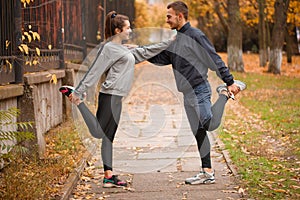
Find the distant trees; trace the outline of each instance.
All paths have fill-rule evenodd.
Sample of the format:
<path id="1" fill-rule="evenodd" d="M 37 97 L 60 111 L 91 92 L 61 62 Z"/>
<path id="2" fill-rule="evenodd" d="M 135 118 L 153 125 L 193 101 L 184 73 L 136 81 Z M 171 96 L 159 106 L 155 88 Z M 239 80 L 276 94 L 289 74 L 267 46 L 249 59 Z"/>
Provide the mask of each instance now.
<path id="1" fill-rule="evenodd" d="M 143 0 L 136 0 L 135 3 L 135 17 L 134 26 L 137 28 L 147 27 L 150 26 L 150 22 L 152 21 L 150 18 L 150 12 L 149 14 L 148 4 Z"/>
<path id="2" fill-rule="evenodd" d="M 205 32 L 211 40 L 215 43 L 213 37 L 214 34 L 224 34 L 227 41 L 227 45 L 228 61 L 227 59 L 228 67 L 233 71 L 244 72 L 244 65 L 242 55 L 243 51 L 242 46 L 243 37 L 242 30 L 242 26 L 243 22 L 241 17 L 240 4 L 239 0 L 202 0 L 200 1 L 190 0 L 189 3 L 191 10 L 190 14 L 192 17 L 197 19 L 199 28 Z M 222 24 L 223 32 L 218 30 L 218 23 Z M 212 28 L 206 28 L 210 26 Z"/>
<path id="3" fill-rule="evenodd" d="M 296 27 L 300 25 L 300 0 L 185 0 L 189 7 L 190 13 L 190 20 L 192 23 L 196 22 L 198 27 L 203 31 L 219 50 L 226 50 L 225 46 L 227 46 L 228 58 L 228 66 L 234 71 L 243 71 L 243 63 L 241 50 L 245 51 L 259 52 L 260 56 L 260 61 L 259 66 L 264 67 L 268 65 L 268 71 L 271 73 L 280 73 L 280 68 L 282 57 L 282 52 L 285 51 L 288 57 L 288 62 L 291 62 L 291 55 L 295 54 L 297 49 L 297 44 L 295 32 Z M 150 14 L 151 19 L 150 23 L 157 26 L 163 22 L 156 22 L 161 18 L 165 19 L 165 10 L 160 12 Z M 160 2 L 164 3 L 163 9 L 166 9 L 166 2 L 163 0 Z M 150 10 L 154 10 L 157 5 L 153 5 Z M 145 0 L 137 0 L 140 2 Z"/>

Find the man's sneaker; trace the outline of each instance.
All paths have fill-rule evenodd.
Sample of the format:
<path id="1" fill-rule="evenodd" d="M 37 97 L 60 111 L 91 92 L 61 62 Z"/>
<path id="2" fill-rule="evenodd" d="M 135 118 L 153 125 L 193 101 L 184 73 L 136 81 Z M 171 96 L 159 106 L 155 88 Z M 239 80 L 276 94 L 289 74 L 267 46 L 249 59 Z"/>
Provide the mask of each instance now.
<path id="1" fill-rule="evenodd" d="M 246 89 L 246 84 L 244 82 L 237 80 L 235 80 L 234 83 L 239 87 L 240 91 L 242 91 Z"/>
<path id="2" fill-rule="evenodd" d="M 75 89 L 74 87 L 68 86 L 63 86 L 59 88 L 59 91 L 66 96 L 69 97 L 70 93 L 71 95 Z"/>
<path id="3" fill-rule="evenodd" d="M 220 94 L 224 91 L 228 93 L 229 98 L 233 99 L 234 100 L 235 98 L 233 94 L 229 94 L 229 92 L 225 83 L 220 85 L 216 88 L 217 93 Z M 239 88 L 240 92 L 241 91 L 246 89 L 246 84 L 241 81 L 237 80 L 234 80 L 234 84 L 236 84 Z"/>
<path id="4" fill-rule="evenodd" d="M 193 185 L 198 184 L 210 184 L 215 183 L 215 181 L 214 172 L 210 173 L 208 173 L 203 170 L 204 171 L 200 171 L 200 173 L 190 178 L 188 178 L 185 180 L 185 184 L 189 184 Z"/>
<path id="5" fill-rule="evenodd" d="M 127 183 L 118 179 L 116 175 L 112 175 L 112 177 L 110 178 L 105 178 L 104 176 L 103 183 L 103 187 L 105 188 L 120 187 L 126 187 L 127 185 Z"/>

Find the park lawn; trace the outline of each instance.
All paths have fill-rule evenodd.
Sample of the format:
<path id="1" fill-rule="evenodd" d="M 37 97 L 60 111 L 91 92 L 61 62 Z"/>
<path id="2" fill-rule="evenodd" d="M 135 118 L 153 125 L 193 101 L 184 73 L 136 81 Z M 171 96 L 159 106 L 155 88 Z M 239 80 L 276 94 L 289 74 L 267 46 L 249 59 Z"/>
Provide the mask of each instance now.
<path id="1" fill-rule="evenodd" d="M 223 127 L 221 129 L 220 137 L 229 151 L 234 164 L 238 168 L 238 172 L 241 177 L 241 185 L 244 187 L 251 198 L 260 199 L 300 199 L 300 193 L 300 109 L 300 80 L 299 76 L 284 76 L 253 72 L 245 73 L 234 73 L 235 78 L 243 81 L 247 83 L 248 88 L 237 96 L 237 101 L 227 104 L 226 113 Z"/>

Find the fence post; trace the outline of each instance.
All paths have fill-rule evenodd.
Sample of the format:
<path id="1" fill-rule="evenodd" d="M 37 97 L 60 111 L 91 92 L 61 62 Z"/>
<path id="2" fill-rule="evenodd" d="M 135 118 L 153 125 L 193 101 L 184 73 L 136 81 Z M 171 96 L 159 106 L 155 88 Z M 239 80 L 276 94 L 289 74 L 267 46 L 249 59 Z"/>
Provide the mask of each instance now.
<path id="1" fill-rule="evenodd" d="M 85 0 L 81 0 L 81 19 L 82 35 L 82 39 L 83 55 L 83 61 L 87 55 L 87 51 L 86 38 L 86 29 L 85 25 L 86 26 L 85 22 L 86 12 Z"/>
<path id="2" fill-rule="evenodd" d="M 14 59 L 15 77 L 15 82 L 18 83 L 22 83 L 24 82 L 24 78 L 23 76 L 24 72 L 23 63 L 24 63 L 22 53 L 19 49 L 18 46 L 20 46 L 22 43 L 22 20 L 21 13 L 22 15 L 21 5 L 21 1 L 19 0 L 13 2 L 15 2 L 14 10 L 15 18 L 14 16 L 15 26 L 15 35 L 14 35 L 16 43 L 15 41 L 14 51 L 16 52 L 16 59 Z"/>
<path id="3" fill-rule="evenodd" d="M 62 2 L 60 1 L 58 1 L 58 7 L 59 11 L 58 9 L 59 15 L 59 26 L 57 30 L 58 40 L 58 48 L 60 49 L 59 56 L 59 67 L 60 69 L 64 69 L 65 68 L 64 65 L 64 46 L 63 35 L 64 33 L 62 25 L 63 24 L 62 13 Z"/>

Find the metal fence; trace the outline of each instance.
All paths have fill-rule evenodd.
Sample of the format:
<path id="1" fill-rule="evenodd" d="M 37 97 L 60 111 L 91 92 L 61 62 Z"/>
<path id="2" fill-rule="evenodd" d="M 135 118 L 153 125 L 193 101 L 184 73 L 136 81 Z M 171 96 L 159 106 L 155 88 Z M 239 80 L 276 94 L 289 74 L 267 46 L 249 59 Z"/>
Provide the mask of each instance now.
<path id="1" fill-rule="evenodd" d="M 27 72 L 33 72 L 64 67 L 64 62 L 67 60 L 79 62 L 83 60 L 86 55 L 88 50 L 103 40 L 104 25 L 104 21 L 106 13 L 112 10 L 128 15 L 132 21 L 134 18 L 134 0 L 71 0 L 35 0 L 25 7 L 22 7 L 20 0 L 0 0 L 0 7 L 1 13 L 0 36 L 0 85 L 22 82 L 23 74 Z M 19 49 L 20 44 L 26 44 L 29 48 L 27 53 L 23 54 Z M 35 37 L 37 32 L 40 38 Z"/>
<path id="2" fill-rule="evenodd" d="M 16 58 L 14 55 L 15 48 L 14 50 L 13 44 L 15 43 L 14 31 L 15 23 L 15 18 L 13 10 L 14 10 L 14 4 L 13 0 L 8 0 L 4 1 L 1 1 L 1 16 L 0 33 L 1 31 L 0 38 L 0 83 L 5 84 L 3 83 L 15 82 L 15 71 L 13 65 L 14 62 Z"/>

